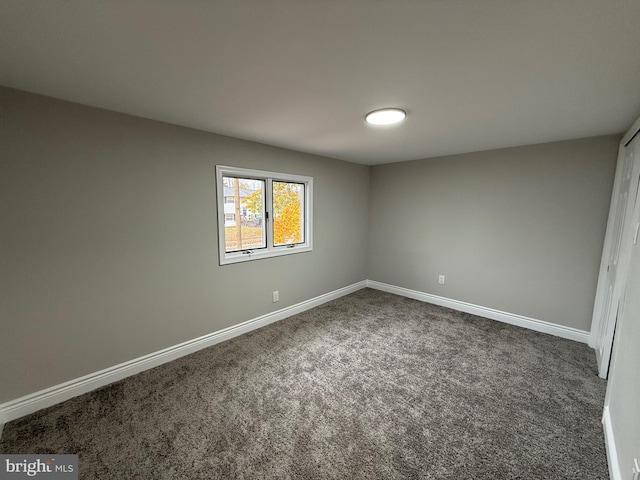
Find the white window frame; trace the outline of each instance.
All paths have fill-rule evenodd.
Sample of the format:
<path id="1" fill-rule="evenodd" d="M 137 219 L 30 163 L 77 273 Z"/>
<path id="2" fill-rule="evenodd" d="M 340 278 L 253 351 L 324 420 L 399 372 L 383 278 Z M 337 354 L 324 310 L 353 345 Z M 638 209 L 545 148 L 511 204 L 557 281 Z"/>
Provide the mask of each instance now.
<path id="1" fill-rule="evenodd" d="M 313 181 L 312 177 L 227 166 L 216 165 L 216 174 L 217 207 L 218 229 L 219 257 L 219 265 L 224 265 L 285 255 L 294 254 L 312 251 L 312 217 Z M 266 237 L 266 248 L 250 249 L 231 252 L 226 252 L 225 235 L 224 190 L 223 177 L 235 177 L 260 180 L 265 181 L 264 208 L 266 214 L 263 219 Z M 273 210 L 272 185 L 273 181 L 291 182 L 304 184 L 304 242 L 290 245 L 274 246 L 273 235 Z"/>

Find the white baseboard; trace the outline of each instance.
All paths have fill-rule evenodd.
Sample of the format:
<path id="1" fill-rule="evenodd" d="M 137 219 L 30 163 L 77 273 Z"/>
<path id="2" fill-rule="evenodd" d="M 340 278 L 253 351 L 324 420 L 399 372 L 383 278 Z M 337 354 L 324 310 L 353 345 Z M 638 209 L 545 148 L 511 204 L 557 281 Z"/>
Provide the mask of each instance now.
<path id="1" fill-rule="evenodd" d="M 615 443 L 609 408 L 608 406 L 605 406 L 602 420 L 604 431 L 605 440 L 610 479 L 613 480 L 622 480 L 622 476 L 618 459 L 617 451 Z"/>
<path id="2" fill-rule="evenodd" d="M 555 324 L 519 315 L 485 307 L 426 293 L 395 286 L 371 280 L 367 280 L 367 287 L 391 293 L 456 310 L 518 326 L 587 344 L 589 340 L 589 332 Z"/>
<path id="3" fill-rule="evenodd" d="M 59 403 L 117 381 L 235 337 L 310 309 L 332 300 L 336 299 L 366 287 L 366 281 L 359 282 L 348 286 L 264 315 L 224 329 L 126 362 L 16 399 L 0 405 L 0 425 Z"/>
<path id="4" fill-rule="evenodd" d="M 367 287 L 442 306 L 569 339 L 588 344 L 589 334 L 587 332 L 501 311 L 370 280 L 366 280 L 348 286 L 227 328 L 126 362 L 19 398 L 0 405 L 0 437 L 5 423 L 54 405 L 109 384 L 243 334 L 302 312 Z"/>

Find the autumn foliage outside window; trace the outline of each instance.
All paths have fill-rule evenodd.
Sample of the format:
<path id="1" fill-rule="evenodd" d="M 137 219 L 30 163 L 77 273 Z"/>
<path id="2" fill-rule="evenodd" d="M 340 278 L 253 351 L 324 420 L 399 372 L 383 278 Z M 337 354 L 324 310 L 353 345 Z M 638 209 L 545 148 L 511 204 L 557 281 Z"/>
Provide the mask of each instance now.
<path id="1" fill-rule="evenodd" d="M 303 234 L 303 216 L 304 206 L 303 202 L 304 196 L 304 184 L 281 182 L 273 181 L 274 227 L 274 245 L 298 244 L 304 241 Z"/>

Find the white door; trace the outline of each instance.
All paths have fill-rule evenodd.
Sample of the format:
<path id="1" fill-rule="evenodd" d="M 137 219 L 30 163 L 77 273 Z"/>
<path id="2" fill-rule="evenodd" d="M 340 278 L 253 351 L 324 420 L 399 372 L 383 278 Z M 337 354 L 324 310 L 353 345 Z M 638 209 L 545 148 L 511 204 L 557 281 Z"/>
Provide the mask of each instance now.
<path id="1" fill-rule="evenodd" d="M 640 141 L 634 133 L 626 135 L 627 143 L 621 146 L 607 231 L 593 316 L 591 346 L 595 348 L 598 362 L 599 376 L 603 378 L 607 377 L 618 310 L 624 289 L 633 235 L 635 234 L 635 224 L 632 225 L 632 213 L 638 201 L 640 174 Z"/>

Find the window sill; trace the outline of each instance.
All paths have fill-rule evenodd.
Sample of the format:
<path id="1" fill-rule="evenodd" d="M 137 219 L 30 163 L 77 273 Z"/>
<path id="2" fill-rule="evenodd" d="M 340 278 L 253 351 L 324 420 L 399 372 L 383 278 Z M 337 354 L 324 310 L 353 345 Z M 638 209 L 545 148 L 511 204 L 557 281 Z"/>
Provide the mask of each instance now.
<path id="1" fill-rule="evenodd" d="M 220 265 L 225 265 L 269 258 L 308 252 L 312 251 L 312 246 L 303 244 L 292 247 L 281 247 L 271 250 L 256 250 L 251 253 L 238 252 L 236 253 L 227 253 L 224 257 L 220 259 Z"/>

